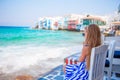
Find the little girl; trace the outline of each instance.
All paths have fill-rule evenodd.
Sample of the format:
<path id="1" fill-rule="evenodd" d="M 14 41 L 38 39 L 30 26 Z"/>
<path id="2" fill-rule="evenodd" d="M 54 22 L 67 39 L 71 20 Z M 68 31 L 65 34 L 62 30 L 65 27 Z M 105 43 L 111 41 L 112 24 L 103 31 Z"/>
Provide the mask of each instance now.
<path id="1" fill-rule="evenodd" d="M 89 25 L 88 27 L 86 27 L 84 31 L 85 35 L 85 40 L 83 44 L 82 52 L 80 56 L 77 64 L 68 64 L 63 67 L 65 67 L 64 69 L 65 71 L 64 70 L 65 74 L 65 80 L 87 80 L 89 76 L 89 75 L 88 71 L 89 73 L 90 63 L 91 51 L 93 47 L 96 47 L 101 45 L 101 35 L 100 30 L 98 26 L 94 24 Z"/>

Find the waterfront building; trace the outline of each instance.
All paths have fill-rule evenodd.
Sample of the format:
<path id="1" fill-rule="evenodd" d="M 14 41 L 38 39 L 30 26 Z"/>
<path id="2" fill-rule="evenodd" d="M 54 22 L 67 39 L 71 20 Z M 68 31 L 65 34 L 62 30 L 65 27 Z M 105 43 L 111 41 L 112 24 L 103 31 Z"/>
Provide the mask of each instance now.
<path id="1" fill-rule="evenodd" d="M 91 24 L 96 24 L 101 27 L 100 28 L 102 27 L 100 26 L 105 26 L 106 25 L 106 21 L 102 19 L 103 18 L 96 16 L 92 16 L 88 15 L 82 18 L 82 20 L 81 30 L 84 30 L 85 27 Z"/>
<path id="2" fill-rule="evenodd" d="M 86 15 L 88 16 L 74 14 L 70 14 L 68 15 L 61 16 L 51 17 L 43 17 L 39 19 L 39 28 L 45 29 L 56 30 L 71 30 L 80 31 L 84 30 L 84 27 L 88 26 L 90 24 L 96 24 L 100 26 L 101 28 L 101 26 L 105 26 L 106 24 L 106 22 L 103 18 L 103 16 L 96 16 Z"/>
<path id="3" fill-rule="evenodd" d="M 67 29 L 70 30 L 74 31 L 75 29 L 75 32 L 78 28 L 78 24 L 79 25 L 81 21 L 82 15 L 72 14 L 68 15 L 67 14 L 67 19 L 68 17 L 67 22 Z"/>

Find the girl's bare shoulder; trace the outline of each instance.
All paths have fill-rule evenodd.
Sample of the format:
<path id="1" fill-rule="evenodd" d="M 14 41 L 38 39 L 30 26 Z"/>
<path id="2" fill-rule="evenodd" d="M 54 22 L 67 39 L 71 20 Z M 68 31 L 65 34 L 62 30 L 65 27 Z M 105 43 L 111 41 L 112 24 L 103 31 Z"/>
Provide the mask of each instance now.
<path id="1" fill-rule="evenodd" d="M 83 54 L 84 52 L 87 56 L 89 54 L 91 50 L 91 46 L 88 44 L 83 44 L 83 50 L 82 48 Z"/>

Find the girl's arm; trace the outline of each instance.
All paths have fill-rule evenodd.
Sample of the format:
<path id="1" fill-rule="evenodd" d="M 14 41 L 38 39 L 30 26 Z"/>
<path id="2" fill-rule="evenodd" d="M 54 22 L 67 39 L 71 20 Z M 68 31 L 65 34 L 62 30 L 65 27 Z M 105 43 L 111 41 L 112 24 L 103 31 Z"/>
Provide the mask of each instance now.
<path id="1" fill-rule="evenodd" d="M 82 52 L 80 57 L 79 58 L 80 63 L 81 62 L 85 61 L 86 58 L 89 54 L 90 50 L 90 46 L 83 46 Z"/>

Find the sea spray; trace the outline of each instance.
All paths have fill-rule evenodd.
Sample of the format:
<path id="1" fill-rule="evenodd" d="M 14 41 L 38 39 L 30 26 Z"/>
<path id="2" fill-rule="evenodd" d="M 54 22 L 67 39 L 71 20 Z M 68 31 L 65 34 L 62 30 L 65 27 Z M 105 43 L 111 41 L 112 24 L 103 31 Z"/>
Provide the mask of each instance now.
<path id="1" fill-rule="evenodd" d="M 42 67 L 47 66 L 48 70 L 50 65 L 50 69 L 52 66 L 52 68 L 59 65 L 63 63 L 64 58 L 77 52 L 80 52 L 81 51 L 81 47 L 83 46 L 78 45 L 80 46 L 76 46 L 62 47 L 56 47 L 40 46 L 24 46 L 25 47 L 27 48 L 23 48 L 23 46 L 21 46 L 22 47 L 18 46 L 6 47 L 2 52 L 3 55 L 0 56 L 0 62 L 1 60 L 0 67 L 2 70 L 2 72 L 7 73 L 12 73 L 20 70 L 26 68 L 30 68 L 30 66 L 34 65 L 38 65 Z M 45 71 L 46 70 L 42 71 L 45 72 Z"/>

